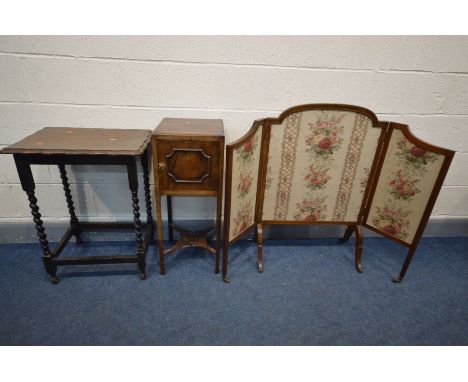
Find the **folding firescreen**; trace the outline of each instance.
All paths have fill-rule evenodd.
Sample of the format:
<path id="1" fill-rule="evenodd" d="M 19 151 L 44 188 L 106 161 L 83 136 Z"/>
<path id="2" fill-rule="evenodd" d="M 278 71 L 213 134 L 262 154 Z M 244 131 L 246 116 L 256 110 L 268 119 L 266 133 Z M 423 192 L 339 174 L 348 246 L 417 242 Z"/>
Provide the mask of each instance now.
<path id="1" fill-rule="evenodd" d="M 263 267 L 262 257 L 263 225 L 280 224 L 338 224 L 347 226 L 342 242 L 347 241 L 354 232 L 356 236 L 355 262 L 357 270 L 361 272 L 362 235 L 360 226 L 366 227 L 409 248 L 407 256 L 399 276 L 393 280 L 398 283 L 403 279 L 428 220 L 453 156 L 455 152 L 425 143 L 412 135 L 407 125 L 379 121 L 375 114 L 369 110 L 358 106 L 334 104 L 311 104 L 293 107 L 285 111 L 277 118 L 269 118 L 255 121 L 249 132 L 242 138 L 226 147 L 226 181 L 223 268 L 223 280 L 229 282 L 227 274 L 229 245 L 255 226 L 258 249 L 258 270 L 262 273 Z"/>

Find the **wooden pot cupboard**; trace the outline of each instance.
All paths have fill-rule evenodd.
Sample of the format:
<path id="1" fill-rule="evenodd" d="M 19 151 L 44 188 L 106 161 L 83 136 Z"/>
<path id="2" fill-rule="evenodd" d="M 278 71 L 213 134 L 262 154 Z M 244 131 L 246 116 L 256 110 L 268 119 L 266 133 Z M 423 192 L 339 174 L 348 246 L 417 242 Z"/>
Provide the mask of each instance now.
<path id="1" fill-rule="evenodd" d="M 155 190 L 157 221 L 157 230 L 160 273 L 165 275 L 165 256 L 178 248 L 191 247 L 199 247 L 215 255 L 215 272 L 219 274 L 220 254 L 222 200 L 223 186 L 224 132 L 223 121 L 218 119 L 196 119 L 164 118 L 152 135 L 153 165 L 155 184 Z M 209 227 L 201 231 L 194 232 L 175 225 L 172 218 L 172 196 L 192 196 L 217 197 L 216 222 L 215 227 Z M 163 242 L 161 207 L 161 198 L 163 194 L 167 196 L 169 234 L 169 241 L 173 242 L 173 229 L 179 232 L 181 238 L 168 249 L 164 249 Z M 206 241 L 206 235 L 214 229 L 216 230 L 216 249 L 212 248 Z"/>

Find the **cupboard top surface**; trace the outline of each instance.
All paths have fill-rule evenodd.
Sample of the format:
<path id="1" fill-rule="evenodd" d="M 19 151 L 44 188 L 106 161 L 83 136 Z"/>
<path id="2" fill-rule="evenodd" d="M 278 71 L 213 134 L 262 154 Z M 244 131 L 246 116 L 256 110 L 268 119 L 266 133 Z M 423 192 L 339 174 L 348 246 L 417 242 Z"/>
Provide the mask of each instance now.
<path id="1" fill-rule="evenodd" d="M 158 126 L 153 132 L 153 135 L 195 136 L 211 136 L 224 137 L 224 132 L 223 121 L 220 119 L 203 119 L 181 118 L 164 118 Z"/>

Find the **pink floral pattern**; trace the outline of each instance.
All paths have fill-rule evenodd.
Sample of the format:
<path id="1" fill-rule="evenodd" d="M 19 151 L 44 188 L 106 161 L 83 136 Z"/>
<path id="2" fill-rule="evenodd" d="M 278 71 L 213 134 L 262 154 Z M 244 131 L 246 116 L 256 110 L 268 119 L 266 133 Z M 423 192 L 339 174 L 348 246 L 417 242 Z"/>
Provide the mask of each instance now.
<path id="1" fill-rule="evenodd" d="M 236 149 L 237 156 L 237 160 L 243 163 L 243 164 L 247 164 L 251 162 L 256 148 L 258 143 L 258 137 L 255 133 L 255 135 L 242 144 L 239 148 Z"/>
<path id="2" fill-rule="evenodd" d="M 232 240 L 241 234 L 254 223 L 257 186 L 257 176 L 259 168 L 260 138 L 262 134 L 262 129 L 260 126 L 251 137 L 248 138 L 233 151 L 232 176 L 231 213 L 229 219 L 230 228 L 229 229 L 229 240 Z"/>
<path id="3" fill-rule="evenodd" d="M 385 184 L 385 190 L 387 197 L 380 206 L 376 205 L 376 215 L 373 216 L 372 223 L 375 227 L 391 235 L 404 240 L 406 239 L 411 240 L 409 232 L 410 224 L 409 216 L 414 212 L 410 207 L 410 203 L 421 191 L 418 185 L 428 171 L 427 165 L 436 161 L 440 158 L 440 155 L 426 150 L 411 143 L 399 130 L 395 130 L 393 134 L 402 134 L 402 137 L 396 141 L 396 169 L 390 171 Z"/>
<path id="4" fill-rule="evenodd" d="M 306 221 L 310 222 L 321 221 L 326 220 L 325 212 L 327 207 L 326 204 L 325 197 L 317 197 L 313 199 L 305 199 L 300 203 L 296 203 L 296 211 L 294 215 L 294 220 L 299 221 Z"/>
<path id="5" fill-rule="evenodd" d="M 244 198 L 250 191 L 251 186 L 252 184 L 253 178 L 250 171 L 246 174 L 241 170 L 239 177 L 239 182 L 237 186 L 237 191 L 240 198 Z"/>
<path id="6" fill-rule="evenodd" d="M 343 141 L 342 134 L 343 136 L 344 127 L 342 123 L 345 115 L 344 113 L 335 113 L 327 111 L 323 111 L 316 122 L 312 124 L 309 124 L 309 131 L 306 137 L 306 141 L 307 151 L 312 154 L 318 159 L 326 160 L 340 147 Z"/>
<path id="7" fill-rule="evenodd" d="M 301 203 L 296 203 L 296 208 L 293 219 L 311 222 L 327 219 L 325 213 L 327 206 L 327 200 L 328 196 L 325 191 L 326 185 L 332 178 L 328 173 L 333 165 L 333 154 L 340 148 L 343 141 L 344 126 L 343 121 L 345 114 L 334 111 L 321 111 L 318 115 L 317 119 L 315 123 L 310 123 L 305 142 L 306 147 L 305 151 L 311 155 L 311 163 L 305 170 L 305 174 L 303 178 L 307 192 L 306 197 Z"/>
<path id="8" fill-rule="evenodd" d="M 420 147 L 413 145 L 406 139 L 402 138 L 397 145 L 400 150 L 398 154 L 399 157 L 406 160 L 406 164 L 412 167 L 416 170 L 426 171 L 425 166 L 429 163 L 436 161 L 439 155 L 426 150 Z"/>
<path id="9" fill-rule="evenodd" d="M 237 214 L 234 218 L 234 231 L 237 235 L 241 233 L 247 229 L 251 223 L 253 219 L 253 209 L 251 201 L 248 202 L 240 206 L 241 207 L 237 210 Z"/>
<path id="10" fill-rule="evenodd" d="M 378 216 L 374 218 L 372 222 L 374 226 L 383 231 L 393 236 L 404 239 L 408 237 L 408 230 L 410 223 L 408 217 L 412 211 L 404 208 L 397 208 L 399 207 L 385 205 L 384 207 L 376 207 Z"/>
<path id="11" fill-rule="evenodd" d="M 262 210 L 264 221 L 299 221 L 306 218 L 311 222 L 316 214 L 305 214 L 303 201 L 314 201 L 322 198 L 328 210 L 319 208 L 321 216 L 327 214 L 326 221 L 357 221 L 362 208 L 363 196 L 360 192 L 360 184 L 365 168 L 371 166 L 376 152 L 382 129 L 372 127 L 372 120 L 366 115 L 349 111 L 324 108 L 302 111 L 289 115 L 278 125 L 272 123 L 269 144 L 269 157 L 266 175 L 266 184 Z"/>
<path id="12" fill-rule="evenodd" d="M 398 169 L 395 174 L 395 178 L 391 179 L 388 184 L 390 189 L 390 193 L 395 199 L 408 200 L 413 199 L 411 198 L 421 191 L 417 188 L 416 185 L 421 179 L 417 178 L 409 179 L 408 174 L 401 169 Z"/>
<path id="13" fill-rule="evenodd" d="M 327 173 L 329 170 L 329 168 L 320 169 L 316 169 L 312 163 L 308 168 L 305 176 L 303 177 L 306 182 L 306 187 L 311 190 L 317 190 L 322 189 L 331 178 Z"/>

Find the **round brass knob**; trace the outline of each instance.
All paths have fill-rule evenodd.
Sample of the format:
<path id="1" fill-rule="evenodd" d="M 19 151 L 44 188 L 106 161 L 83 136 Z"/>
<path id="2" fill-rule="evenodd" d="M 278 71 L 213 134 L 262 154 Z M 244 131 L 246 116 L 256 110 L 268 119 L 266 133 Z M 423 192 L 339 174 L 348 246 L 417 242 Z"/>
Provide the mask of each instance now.
<path id="1" fill-rule="evenodd" d="M 166 164 L 162 162 L 161 162 L 159 163 L 158 164 L 158 170 L 159 172 L 163 172 L 165 170 L 166 166 Z"/>

